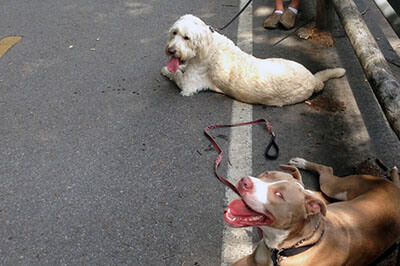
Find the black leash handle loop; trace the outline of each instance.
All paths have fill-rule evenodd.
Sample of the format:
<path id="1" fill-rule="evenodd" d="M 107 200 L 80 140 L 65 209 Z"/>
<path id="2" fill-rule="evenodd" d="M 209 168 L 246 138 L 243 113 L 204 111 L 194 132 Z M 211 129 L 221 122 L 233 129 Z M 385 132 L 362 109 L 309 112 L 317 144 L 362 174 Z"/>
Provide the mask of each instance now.
<path id="1" fill-rule="evenodd" d="M 265 152 L 266 159 L 267 158 L 271 160 L 276 160 L 278 158 L 279 154 L 279 148 L 275 141 L 276 136 L 274 135 L 272 135 L 270 142 L 267 146 Z M 276 151 L 272 154 L 270 152 L 272 148 Z"/>

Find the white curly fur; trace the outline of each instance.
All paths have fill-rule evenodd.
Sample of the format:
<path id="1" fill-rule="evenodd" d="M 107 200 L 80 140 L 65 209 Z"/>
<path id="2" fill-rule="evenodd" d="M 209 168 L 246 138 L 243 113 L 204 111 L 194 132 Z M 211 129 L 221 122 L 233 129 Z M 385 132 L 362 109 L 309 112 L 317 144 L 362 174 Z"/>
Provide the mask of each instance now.
<path id="1" fill-rule="evenodd" d="M 174 23 L 170 30 L 170 37 L 165 49 L 168 56 L 172 54 L 168 51 L 172 49 L 176 51 L 173 56 L 179 59 L 181 63 L 175 73 L 170 72 L 166 66 L 162 68 L 161 73 L 175 82 L 181 90 L 181 95 L 190 96 L 202 90 L 209 89 L 216 92 L 226 94 L 242 102 L 275 106 L 280 106 L 297 103 L 306 100 L 315 92 L 322 90 L 326 80 L 343 76 L 346 71 L 341 68 L 329 69 L 319 72 L 314 75 L 302 65 L 293 61 L 278 58 L 260 59 L 241 51 L 233 42 L 226 37 L 213 30 L 198 18 L 192 15 L 184 15 Z"/>

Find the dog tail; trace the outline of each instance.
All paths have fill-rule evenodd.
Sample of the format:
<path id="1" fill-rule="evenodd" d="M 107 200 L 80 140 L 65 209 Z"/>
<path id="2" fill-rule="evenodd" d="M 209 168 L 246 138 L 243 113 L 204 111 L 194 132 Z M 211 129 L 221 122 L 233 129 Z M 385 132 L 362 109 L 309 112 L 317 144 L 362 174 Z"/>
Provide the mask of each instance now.
<path id="1" fill-rule="evenodd" d="M 317 80 L 318 81 L 318 85 L 316 87 L 315 92 L 318 92 L 322 90 L 323 88 L 323 83 L 330 79 L 334 78 L 338 78 L 343 77 L 346 71 L 342 68 L 335 68 L 333 69 L 328 69 L 320 71 L 314 74 L 314 76 Z"/>

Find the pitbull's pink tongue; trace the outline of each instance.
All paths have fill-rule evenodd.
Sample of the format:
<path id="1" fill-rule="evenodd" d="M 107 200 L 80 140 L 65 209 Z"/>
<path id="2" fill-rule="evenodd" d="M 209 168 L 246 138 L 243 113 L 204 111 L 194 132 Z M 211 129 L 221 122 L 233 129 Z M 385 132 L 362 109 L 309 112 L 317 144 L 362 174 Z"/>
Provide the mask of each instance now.
<path id="1" fill-rule="evenodd" d="M 170 57 L 172 58 L 168 61 L 167 66 L 167 68 L 169 72 L 174 73 L 178 70 L 179 66 L 179 58 L 174 57 Z"/>
<path id="2" fill-rule="evenodd" d="M 242 217 L 249 216 L 260 215 L 260 214 L 252 210 L 247 207 L 243 200 L 236 200 L 232 201 L 229 207 L 231 209 L 231 213 L 236 216 L 240 216 Z"/>

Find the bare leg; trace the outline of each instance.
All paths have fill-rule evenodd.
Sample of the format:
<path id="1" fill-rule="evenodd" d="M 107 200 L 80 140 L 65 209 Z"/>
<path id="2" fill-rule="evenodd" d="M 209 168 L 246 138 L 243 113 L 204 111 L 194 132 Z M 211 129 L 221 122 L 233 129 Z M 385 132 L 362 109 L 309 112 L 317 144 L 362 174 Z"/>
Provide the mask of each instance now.
<path id="1" fill-rule="evenodd" d="M 298 10 L 299 8 L 300 0 L 292 0 L 290 4 L 289 5 L 289 6 Z"/>
<path id="2" fill-rule="evenodd" d="M 282 10 L 282 11 L 284 10 L 283 1 L 284 0 L 275 0 L 274 5 L 275 10 Z M 295 0 L 297 1 L 299 0 Z"/>

